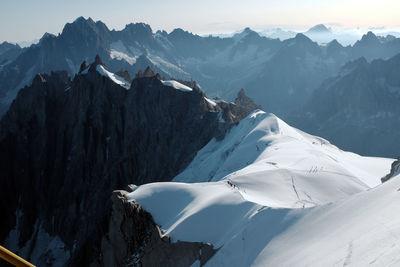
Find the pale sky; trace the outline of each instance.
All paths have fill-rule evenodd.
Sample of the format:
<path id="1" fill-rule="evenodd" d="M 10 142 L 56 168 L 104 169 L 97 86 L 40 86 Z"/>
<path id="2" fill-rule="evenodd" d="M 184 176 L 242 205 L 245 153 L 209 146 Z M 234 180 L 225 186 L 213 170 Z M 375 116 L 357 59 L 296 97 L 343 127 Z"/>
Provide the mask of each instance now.
<path id="1" fill-rule="evenodd" d="M 7 40 L 11 42 L 28 41 L 41 37 L 44 32 L 59 33 L 66 22 L 71 22 L 80 16 L 91 17 L 95 20 L 101 20 L 111 29 L 121 29 L 127 24 L 133 22 L 144 22 L 149 24 L 154 30 L 163 29 L 169 32 L 178 27 L 198 34 L 217 33 L 227 33 L 239 30 L 248 26 L 254 29 L 264 29 L 278 26 L 289 29 L 305 29 L 318 24 L 337 25 L 348 28 L 366 27 L 377 27 L 400 28 L 400 0 L 256 0 L 156 0 L 0 0 L 0 42 Z"/>

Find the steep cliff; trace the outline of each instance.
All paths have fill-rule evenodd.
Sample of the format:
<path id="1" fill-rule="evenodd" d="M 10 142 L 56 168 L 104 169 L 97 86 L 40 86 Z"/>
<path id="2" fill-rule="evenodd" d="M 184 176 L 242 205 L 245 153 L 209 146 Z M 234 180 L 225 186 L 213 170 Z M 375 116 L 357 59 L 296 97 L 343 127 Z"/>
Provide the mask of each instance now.
<path id="1" fill-rule="evenodd" d="M 128 184 L 141 184 L 156 181 L 169 181 L 187 166 L 198 151 L 214 137 L 222 136 L 232 123 L 220 119 L 222 113 L 234 113 L 237 122 L 242 116 L 229 107 L 224 107 L 206 98 L 203 92 L 196 88 L 184 91 L 175 88 L 160 80 L 158 75 L 134 79 L 128 90 L 116 83 L 120 77 L 110 73 L 96 60 L 97 64 L 82 67 L 82 72 L 70 80 L 66 72 L 54 72 L 49 75 L 37 75 L 30 86 L 23 88 L 0 123 L 0 191 L 1 197 L 0 206 L 5 215 L 0 223 L 0 241 L 38 265 L 63 265 L 67 260 L 69 265 L 86 265 L 100 256 L 101 236 L 107 231 L 111 205 L 109 198 L 111 192 Z"/>
<path id="2" fill-rule="evenodd" d="M 112 214 L 109 225 L 108 232 L 103 236 L 101 250 L 101 257 L 92 263 L 93 266 L 141 266 L 145 267 L 164 266 L 183 266 L 181 267 L 191 266 L 196 260 L 202 265 L 216 253 L 212 245 L 199 242 L 182 242 L 184 241 L 171 242 L 170 238 L 166 236 L 162 236 L 160 229 L 155 223 L 151 215 L 135 202 L 129 201 L 126 197 L 127 191 L 121 190 L 113 191 L 112 198 Z"/>

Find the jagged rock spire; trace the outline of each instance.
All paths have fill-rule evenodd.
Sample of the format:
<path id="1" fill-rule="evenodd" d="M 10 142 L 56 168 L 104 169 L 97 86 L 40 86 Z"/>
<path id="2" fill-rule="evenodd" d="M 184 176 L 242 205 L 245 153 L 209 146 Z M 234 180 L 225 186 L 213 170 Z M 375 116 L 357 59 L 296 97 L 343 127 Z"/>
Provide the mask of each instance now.
<path id="1" fill-rule="evenodd" d="M 95 60 L 93 64 L 97 66 L 97 65 L 101 65 L 105 66 L 105 65 L 99 55 L 97 54 L 95 58 Z"/>
<path id="2" fill-rule="evenodd" d="M 136 73 L 135 78 L 139 78 L 143 77 L 143 73 L 142 70 L 139 70 L 137 74 Z"/>
<path id="3" fill-rule="evenodd" d="M 386 177 L 381 178 L 381 182 L 383 183 L 389 180 L 400 173 L 400 158 L 396 161 L 395 161 L 392 163 L 390 173 L 385 176 Z"/>
<path id="4" fill-rule="evenodd" d="M 130 83 L 132 82 L 132 80 L 129 72 L 125 70 L 122 70 L 122 69 L 115 74 L 123 78 Z"/>
<path id="5" fill-rule="evenodd" d="M 105 69 L 106 67 L 104 63 L 98 54 L 97 54 L 95 58 L 95 61 L 90 65 L 90 69 L 88 70 L 92 71 L 90 70 L 95 70 L 98 65 L 102 65 Z"/>
<path id="6" fill-rule="evenodd" d="M 46 81 L 46 80 L 40 73 L 38 74 L 34 77 L 34 78 L 32 82 L 34 84 L 41 83 L 45 83 Z"/>
<path id="7" fill-rule="evenodd" d="M 262 109 L 262 107 L 261 105 L 257 105 L 252 99 L 245 94 L 245 91 L 242 87 L 238 93 L 237 98 L 236 98 L 234 103 L 239 106 L 245 107 L 249 110 Z"/>
<path id="8" fill-rule="evenodd" d="M 148 66 L 145 70 L 143 74 L 144 77 L 151 77 L 155 76 L 155 74 L 152 69 Z"/>
<path id="9" fill-rule="evenodd" d="M 80 68 L 79 73 L 80 73 L 89 67 L 89 65 L 87 61 L 85 59 L 85 62 L 84 60 L 80 66 Z"/>
<path id="10" fill-rule="evenodd" d="M 152 77 L 156 76 L 156 75 L 152 69 L 148 66 L 143 73 L 140 69 L 138 72 L 135 77 L 136 78 L 148 77 Z"/>

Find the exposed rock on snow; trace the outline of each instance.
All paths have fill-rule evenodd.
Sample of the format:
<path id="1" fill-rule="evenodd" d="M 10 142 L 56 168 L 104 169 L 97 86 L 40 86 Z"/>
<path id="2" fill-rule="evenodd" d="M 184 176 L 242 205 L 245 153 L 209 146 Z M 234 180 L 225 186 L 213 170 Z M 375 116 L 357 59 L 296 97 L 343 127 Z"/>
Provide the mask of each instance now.
<path id="1" fill-rule="evenodd" d="M 134 202 L 127 199 L 126 196 L 128 192 L 119 190 L 113 192 L 112 199 L 112 213 L 107 234 L 102 238 L 102 257 L 100 263 L 101 266 L 140 266 L 144 267 L 149 266 L 171 266 L 184 267 L 191 266 L 195 261 L 199 261 L 202 267 L 215 253 L 212 245 L 199 242 L 182 242 L 184 241 L 171 242 L 170 238 L 162 235 L 159 227 L 155 224 L 151 215 Z"/>
<path id="2" fill-rule="evenodd" d="M 382 183 L 386 182 L 387 181 L 395 176 L 399 175 L 400 173 L 400 159 L 397 160 L 392 163 L 390 173 L 385 176 L 386 177 L 381 178 Z"/>

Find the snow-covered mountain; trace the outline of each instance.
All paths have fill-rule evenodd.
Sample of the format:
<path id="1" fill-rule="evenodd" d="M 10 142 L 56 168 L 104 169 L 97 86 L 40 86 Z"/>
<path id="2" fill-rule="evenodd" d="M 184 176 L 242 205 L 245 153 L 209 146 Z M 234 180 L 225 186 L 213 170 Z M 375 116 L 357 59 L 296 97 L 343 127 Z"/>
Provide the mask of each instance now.
<path id="1" fill-rule="evenodd" d="M 197 153 L 195 158 L 185 171 L 173 179 L 178 182 L 215 182 L 224 180 L 236 185 L 245 199 L 249 198 L 254 202 L 271 207 L 307 207 L 329 202 L 342 197 L 347 196 L 380 184 L 380 178 L 389 168 L 390 160 L 384 160 L 362 157 L 349 152 L 343 152 L 322 138 L 311 136 L 290 126 L 272 114 L 268 114 L 259 110 L 243 120 L 229 132 L 223 141 L 214 140 Z"/>
<path id="2" fill-rule="evenodd" d="M 125 196 L 128 200 L 139 204 L 153 216 L 155 222 L 159 225 L 163 236 L 168 236 L 174 242 L 181 241 L 210 243 L 217 251 L 204 266 L 301 266 L 318 265 L 323 266 L 350 265 L 360 266 L 369 263 L 378 266 L 396 262 L 399 250 L 393 233 L 400 234 L 400 229 L 396 226 L 400 221 L 398 216 L 394 218 L 391 214 L 399 210 L 395 203 L 399 193 L 400 179 L 394 178 L 382 186 L 379 181 L 390 169 L 391 159 L 369 158 L 342 151 L 325 140 L 302 132 L 290 126 L 275 116 L 261 111 L 255 111 L 237 125 L 220 141 L 214 139 L 198 152 L 191 164 L 171 182 L 141 185 Z M 372 240 L 384 242 L 379 248 L 373 245 Z"/>
<path id="3" fill-rule="evenodd" d="M 257 32 L 247 28 L 231 37 L 224 38 L 209 36 L 202 37 L 178 28 L 169 33 L 162 31 L 153 32 L 149 25 L 142 23 L 129 24 L 121 31 L 109 30 L 104 23 L 81 17 L 71 23 L 67 23 L 59 35 L 44 34 L 39 43 L 23 49 L 17 57 L 1 64 L 0 77 L 0 115 L 4 113 L 21 88 L 29 84 L 36 73 L 49 73 L 56 70 L 67 70 L 71 76 L 78 72 L 81 62 L 99 54 L 110 70 L 115 73 L 122 69 L 127 70 L 131 76 L 149 66 L 163 77 L 187 80 L 195 79 L 210 97 L 221 97 L 227 100 L 233 100 L 240 88 L 245 88 L 249 95 L 270 111 L 280 116 L 284 116 L 303 105 L 326 78 L 336 75 L 341 67 L 347 62 L 361 56 L 369 59 L 390 57 L 400 52 L 399 39 L 393 38 L 378 43 L 365 40 L 354 46 L 344 47 L 334 41 L 332 45 L 318 45 L 302 34 L 283 41 L 260 36 Z"/>

